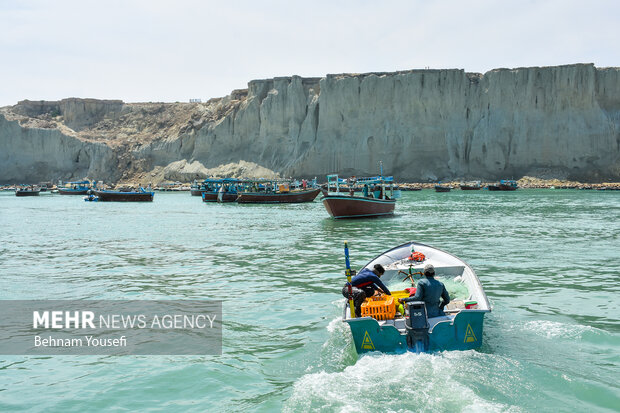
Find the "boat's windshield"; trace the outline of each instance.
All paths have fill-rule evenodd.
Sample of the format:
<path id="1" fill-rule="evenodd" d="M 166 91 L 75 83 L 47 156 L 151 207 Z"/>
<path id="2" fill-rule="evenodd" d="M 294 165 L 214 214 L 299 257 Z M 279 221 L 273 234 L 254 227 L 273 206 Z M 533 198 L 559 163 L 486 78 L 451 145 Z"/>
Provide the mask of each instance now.
<path id="1" fill-rule="evenodd" d="M 450 300 L 465 300 L 469 299 L 470 294 L 467 287 L 460 277 L 453 277 L 451 276 L 447 277 L 437 276 L 436 279 L 444 284 L 450 296 Z M 391 292 L 405 290 L 403 289 L 412 287 L 412 283 L 408 279 L 404 281 L 395 278 L 390 282 L 387 285 Z M 416 278 L 416 286 L 418 279 L 420 278 Z"/>

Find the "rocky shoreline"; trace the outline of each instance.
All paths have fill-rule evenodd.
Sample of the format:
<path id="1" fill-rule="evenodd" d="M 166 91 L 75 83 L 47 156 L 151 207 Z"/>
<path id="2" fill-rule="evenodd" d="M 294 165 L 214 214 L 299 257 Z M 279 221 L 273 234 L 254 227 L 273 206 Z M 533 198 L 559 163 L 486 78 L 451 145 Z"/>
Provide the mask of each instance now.
<path id="1" fill-rule="evenodd" d="M 591 190 L 620 190 L 620 182 L 584 183 L 576 181 L 553 179 L 544 179 L 526 176 L 516 181 L 519 189 L 568 189 Z M 105 186 L 109 189 L 113 189 L 118 190 L 131 188 L 135 189 L 149 185 L 155 190 L 170 191 L 190 191 L 191 182 L 162 182 L 153 184 L 145 181 L 148 179 L 142 179 L 138 181 L 124 181 L 114 184 Z M 421 189 L 434 189 L 436 182 L 403 182 L 397 184 L 402 191 L 413 191 Z M 460 190 L 460 185 L 466 181 L 442 181 L 441 186 L 451 186 L 453 189 Z M 20 185 L 1 185 L 0 190 L 14 190 Z M 497 184 L 497 182 L 481 182 L 481 190 L 489 185 Z M 56 189 L 51 182 L 46 184 L 49 189 Z M 248 177 L 237 177 L 243 179 Z M 283 178 L 277 177 L 274 179 L 281 179 Z M 41 186 L 44 184 L 37 184 Z"/>
<path id="2" fill-rule="evenodd" d="M 519 189 L 562 189 L 601 190 L 620 190 L 620 182 L 585 183 L 576 181 L 553 179 L 544 179 L 526 176 L 516 181 Z M 403 183 L 398 185 L 403 190 L 415 190 L 416 188 L 433 189 L 436 183 Z M 459 185 L 464 181 L 452 181 L 448 182 L 442 182 L 442 185 L 453 187 L 455 189 L 459 189 Z M 481 188 L 495 184 L 498 182 L 481 182 Z"/>

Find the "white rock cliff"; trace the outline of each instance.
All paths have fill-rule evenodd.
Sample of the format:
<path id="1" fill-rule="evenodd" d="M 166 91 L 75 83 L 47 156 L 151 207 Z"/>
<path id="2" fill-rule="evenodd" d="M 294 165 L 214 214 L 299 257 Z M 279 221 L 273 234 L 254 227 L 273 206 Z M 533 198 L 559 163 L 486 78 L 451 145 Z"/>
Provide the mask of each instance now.
<path id="1" fill-rule="evenodd" d="M 230 96 L 201 104 L 176 107 L 176 113 L 187 113 L 187 119 L 173 127 L 166 123 L 159 132 L 151 127 L 151 136 L 132 143 L 131 132 L 121 146 L 93 137 L 107 128 L 123 126 L 139 110 L 117 101 L 93 101 L 85 106 L 75 101 L 57 107 L 62 116 L 62 125 L 45 129 L 30 126 L 26 120 L 13 120 L 9 114 L 35 115 L 17 105 L 0 113 L 0 181 L 8 182 L 68 175 L 117 180 L 129 171 L 147 171 L 183 160 L 209 168 L 242 161 L 252 162 L 286 176 L 311 177 L 337 172 L 346 175 L 377 174 L 379 161 L 383 161 L 384 171 L 402 180 L 417 181 L 457 178 L 492 179 L 542 175 L 583 180 L 616 179 L 620 177 L 620 68 L 596 68 L 591 63 L 556 67 L 497 69 L 482 75 L 456 70 L 414 70 L 405 72 L 329 75 L 323 78 L 290 77 L 250 81 L 247 91 L 236 91 Z M 157 122 L 174 107 L 159 105 Z"/>

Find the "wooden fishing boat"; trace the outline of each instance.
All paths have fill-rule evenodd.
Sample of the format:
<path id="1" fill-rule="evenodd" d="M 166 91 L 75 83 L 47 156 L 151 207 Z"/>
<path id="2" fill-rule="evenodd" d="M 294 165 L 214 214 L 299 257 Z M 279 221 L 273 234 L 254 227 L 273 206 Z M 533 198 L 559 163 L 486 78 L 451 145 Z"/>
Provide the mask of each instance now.
<path id="1" fill-rule="evenodd" d="M 88 192 L 92 187 L 91 182 L 87 180 L 83 180 L 85 181 L 67 182 L 63 185 L 57 187 L 59 195 L 84 195 L 88 194 Z"/>
<path id="2" fill-rule="evenodd" d="M 223 179 L 205 179 L 196 190 L 200 192 L 203 202 L 235 202 L 237 198 L 239 191 L 243 189 L 247 182 L 232 178 L 225 178 Z"/>
<path id="3" fill-rule="evenodd" d="M 215 202 L 217 198 L 217 189 L 216 184 L 221 183 L 223 179 L 214 179 L 210 178 L 205 180 L 201 182 L 194 181 L 190 188 L 190 192 L 192 196 L 202 196 L 202 194 L 206 192 L 214 194 L 213 201 Z"/>
<path id="4" fill-rule="evenodd" d="M 499 186 L 501 191 L 515 191 L 518 187 L 518 185 L 516 181 L 512 180 L 501 180 Z"/>
<path id="5" fill-rule="evenodd" d="M 32 196 L 39 196 L 40 190 L 40 188 L 36 187 L 20 187 L 22 188 L 17 188 L 15 191 L 15 195 L 19 197 Z"/>
<path id="6" fill-rule="evenodd" d="M 217 202 L 217 199 L 218 195 L 217 191 L 213 192 L 214 191 L 205 191 L 201 193 L 202 197 L 202 201 L 205 202 Z"/>
<path id="7" fill-rule="evenodd" d="M 217 202 L 220 203 L 235 202 L 237 199 L 239 194 L 236 188 L 225 186 L 227 185 L 223 185 L 219 187 L 217 195 Z"/>
<path id="8" fill-rule="evenodd" d="M 438 184 L 439 185 L 435 185 L 434 188 L 436 192 L 450 192 L 452 188 L 451 186 L 445 186 Z"/>
<path id="9" fill-rule="evenodd" d="M 312 188 L 306 189 L 277 192 L 240 192 L 237 199 L 237 203 L 297 203 L 312 202 L 321 191 L 321 188 Z"/>
<path id="10" fill-rule="evenodd" d="M 480 181 L 473 181 L 475 182 L 470 182 L 462 183 L 459 185 L 461 190 L 479 190 L 482 188 L 481 183 Z"/>
<path id="11" fill-rule="evenodd" d="M 385 252 L 371 260 L 364 268 L 372 269 L 375 264 L 380 264 L 387 270 L 381 278 L 393 295 L 368 298 L 362 306 L 362 316 L 357 319 L 351 311 L 347 300 L 344 306 L 343 321 L 349 325 L 357 352 L 360 354 L 371 351 L 392 352 L 429 352 L 449 350 L 466 350 L 478 348 L 482 345 L 484 315 L 492 310 L 481 284 L 475 272 L 467 263 L 455 256 L 440 249 L 416 242 L 408 242 Z M 450 295 L 451 301 L 444 309 L 445 316 L 428 318 L 424 302 L 409 302 L 404 308 L 398 305 L 398 298 L 408 297 L 410 293 L 403 289 L 403 274 L 406 279 L 417 280 L 421 277 L 420 273 L 426 264 L 434 264 L 436 275 L 436 279 L 443 282 Z M 414 252 L 421 253 L 414 256 L 418 261 L 409 260 Z M 345 243 L 345 252 L 348 264 L 348 249 Z"/>
<path id="12" fill-rule="evenodd" d="M 487 189 L 491 191 L 515 191 L 518 187 L 517 182 L 513 180 L 500 180 L 499 184 L 487 185 Z"/>
<path id="13" fill-rule="evenodd" d="M 141 188 L 139 191 L 122 191 L 100 190 L 93 189 L 92 192 L 98 199 L 98 201 L 103 202 L 152 202 L 154 197 L 154 192 L 145 190 Z"/>
<path id="14" fill-rule="evenodd" d="M 297 180 L 265 180 L 265 179 L 246 181 L 243 190 L 238 194 L 237 203 L 246 204 L 302 203 L 307 202 L 312 202 L 322 190 L 317 184 L 316 178 L 312 181 L 301 180 L 301 182 Z"/>
<path id="15" fill-rule="evenodd" d="M 194 191 L 198 192 L 202 198 L 203 202 L 217 202 L 218 198 L 218 193 L 219 189 L 222 185 L 223 179 L 205 179 L 200 185 L 198 189 L 192 189 L 192 195 L 194 195 Z"/>
<path id="16" fill-rule="evenodd" d="M 203 185 L 202 183 L 200 184 L 195 181 L 190 187 L 190 192 L 191 196 L 202 196 L 202 194 L 206 189 L 205 187 L 203 190 Z"/>
<path id="17" fill-rule="evenodd" d="M 382 177 L 384 176 L 357 179 L 363 185 L 362 196 L 357 196 L 353 194 L 347 195 L 339 195 L 339 185 L 340 181 L 337 175 L 328 175 L 328 193 L 320 199 L 330 216 L 337 219 L 348 218 L 355 218 L 376 217 L 390 215 L 394 213 L 395 205 L 396 201 L 391 190 L 393 187 L 393 177 Z M 333 182 L 337 194 L 329 194 L 329 188 Z M 388 190 L 392 196 L 388 195 Z"/>
<path id="18" fill-rule="evenodd" d="M 348 218 L 354 218 L 375 217 L 388 215 L 392 215 L 394 212 L 396 200 L 388 199 L 375 199 L 357 196 L 335 195 L 327 195 L 320 199 L 330 216 L 337 219 Z"/>

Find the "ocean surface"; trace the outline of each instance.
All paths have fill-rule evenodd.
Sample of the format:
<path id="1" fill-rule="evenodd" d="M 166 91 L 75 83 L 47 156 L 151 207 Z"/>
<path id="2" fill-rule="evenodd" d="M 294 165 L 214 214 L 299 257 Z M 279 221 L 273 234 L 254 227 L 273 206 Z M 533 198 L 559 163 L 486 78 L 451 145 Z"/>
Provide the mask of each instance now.
<path id="1" fill-rule="evenodd" d="M 320 202 L 294 205 L 207 204 L 187 193 L 156 193 L 153 203 L 85 203 L 80 196 L 45 195 L 17 199 L 13 193 L 0 193 L 0 299 L 223 299 L 223 355 L 212 356 L 0 356 L 0 411 L 99 412 L 103 411 L 201 411 L 450 412 L 615 412 L 620 411 L 620 192 L 564 190 L 521 190 L 511 193 L 481 191 L 441 193 L 427 190 L 403 193 L 392 218 L 337 221 L 329 218 Z M 341 322 L 343 300 L 340 291 L 344 281 L 343 241 L 349 241 L 352 265 L 358 269 L 383 251 L 413 239 L 445 250 L 467 261 L 476 271 L 494 308 L 485 318 L 483 345 L 479 350 L 393 355 L 374 353 L 357 357 L 347 326 Z"/>

